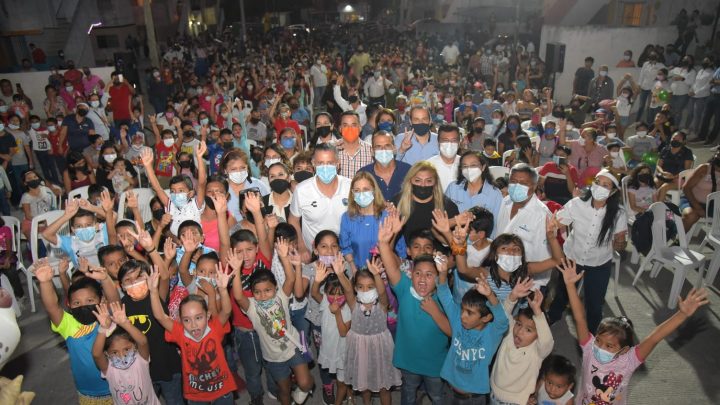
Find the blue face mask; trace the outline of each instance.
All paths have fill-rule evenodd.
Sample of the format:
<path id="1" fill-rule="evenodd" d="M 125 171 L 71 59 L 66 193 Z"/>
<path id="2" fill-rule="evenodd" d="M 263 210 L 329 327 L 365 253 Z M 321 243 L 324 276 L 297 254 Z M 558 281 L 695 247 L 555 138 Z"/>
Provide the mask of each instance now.
<path id="1" fill-rule="evenodd" d="M 393 131 L 393 126 L 392 122 L 380 122 L 378 125 L 377 129 L 380 130 L 392 133 Z"/>
<path id="2" fill-rule="evenodd" d="M 518 124 L 514 122 L 511 122 L 507 124 L 507 128 L 512 131 L 518 130 L 519 126 Z"/>
<path id="3" fill-rule="evenodd" d="M 208 125 L 209 123 L 209 119 L 207 118 L 203 118 L 200 120 L 200 124 L 204 126 Z"/>
<path id="4" fill-rule="evenodd" d="M 374 156 L 376 161 L 381 164 L 381 165 L 386 166 L 394 159 L 394 154 L 392 150 L 378 150 L 380 151 L 375 151 Z"/>
<path id="5" fill-rule="evenodd" d="M 508 193 L 510 198 L 513 202 L 518 203 L 522 202 L 528 199 L 528 195 L 529 187 L 518 183 L 511 183 L 508 188 Z"/>
<path id="6" fill-rule="evenodd" d="M 187 204 L 188 202 L 188 198 L 187 193 L 181 192 L 183 193 L 170 193 L 170 199 L 173 204 L 179 209 L 183 209 Z"/>
<path id="7" fill-rule="evenodd" d="M 125 370 L 129 368 L 134 362 L 136 358 L 137 353 L 138 352 L 134 349 L 127 352 L 125 356 L 109 356 L 108 359 L 113 367 L 118 369 Z"/>
<path id="8" fill-rule="evenodd" d="M 369 206 L 374 200 L 374 195 L 372 191 L 364 191 L 358 192 L 353 193 L 354 200 L 360 207 L 365 208 Z"/>
<path id="9" fill-rule="evenodd" d="M 93 240 L 95 236 L 96 231 L 94 226 L 90 226 L 90 227 L 81 228 L 77 228 L 75 231 L 75 235 L 83 242 L 89 242 Z"/>
<path id="10" fill-rule="evenodd" d="M 614 360 L 616 354 L 612 353 L 600 348 L 594 344 L 592 346 L 593 355 L 598 362 L 602 364 L 606 364 Z"/>
<path id="11" fill-rule="evenodd" d="M 256 300 L 258 307 L 264 310 L 268 310 L 272 307 L 275 302 L 275 297 L 274 297 L 267 300 Z"/>
<path id="12" fill-rule="evenodd" d="M 555 129 L 553 128 L 546 128 L 544 132 L 545 135 L 554 135 L 555 133 Z"/>
<path id="13" fill-rule="evenodd" d="M 283 148 L 288 149 L 292 149 L 295 147 L 296 143 L 296 139 L 294 138 L 282 138 L 281 140 L 281 144 Z"/>
<path id="14" fill-rule="evenodd" d="M 337 175 L 337 167 L 334 165 L 320 165 L 316 167 L 316 174 L 319 179 L 325 184 L 330 184 Z"/>

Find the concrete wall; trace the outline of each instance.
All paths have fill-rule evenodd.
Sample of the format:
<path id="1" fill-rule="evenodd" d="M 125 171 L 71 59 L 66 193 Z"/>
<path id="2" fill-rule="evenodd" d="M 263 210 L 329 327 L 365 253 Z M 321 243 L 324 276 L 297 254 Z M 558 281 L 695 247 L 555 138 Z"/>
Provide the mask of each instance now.
<path id="1" fill-rule="evenodd" d="M 44 89 L 48 82 L 49 72 L 29 72 L 27 73 L 13 73 L 0 75 L 0 79 L 7 79 L 11 81 L 13 89 L 15 89 L 15 84 L 20 83 L 26 95 L 32 100 L 34 108 L 31 112 L 43 118 L 45 117 L 42 105 L 46 97 Z M 95 74 L 101 77 L 106 84 L 110 82 L 110 75 L 115 67 L 95 67 L 90 69 Z M 64 74 L 64 71 L 59 72 Z"/>
<path id="2" fill-rule="evenodd" d="M 545 25 L 542 30 L 540 47 L 537 49 L 541 59 L 545 60 L 546 43 L 551 42 L 560 42 L 566 45 L 564 72 L 556 74 L 555 89 L 556 98 L 562 102 L 566 102 L 571 96 L 574 73 L 578 67 L 582 66 L 585 57 L 593 56 L 595 60 L 595 70 L 601 65 L 606 64 L 611 68 L 609 74 L 616 83 L 626 71 L 615 72 L 614 66 L 621 60 L 624 50 L 629 49 L 633 51 L 633 60 L 637 63 L 637 58 L 648 43 L 664 45 L 675 41 L 677 34 L 675 28 L 670 26 L 660 27 L 634 28 L 616 28 L 601 26 L 553 26 Z M 698 34 L 702 43 L 703 38 L 707 38 L 710 34 L 703 32 L 709 27 L 702 27 Z M 689 51 L 693 51 L 692 46 Z"/>

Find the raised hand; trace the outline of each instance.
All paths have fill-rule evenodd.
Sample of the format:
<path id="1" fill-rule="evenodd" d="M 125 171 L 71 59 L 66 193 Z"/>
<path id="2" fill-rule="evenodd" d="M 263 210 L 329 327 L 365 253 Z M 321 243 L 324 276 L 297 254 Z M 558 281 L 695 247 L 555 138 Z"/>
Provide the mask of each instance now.
<path id="1" fill-rule="evenodd" d="M 392 240 L 394 235 L 393 230 L 393 226 L 391 216 L 387 216 L 380 224 L 378 230 L 378 239 L 377 237 L 379 243 L 390 243 Z"/>
<path id="2" fill-rule="evenodd" d="M 330 269 L 326 267 L 324 263 L 320 261 L 317 261 L 315 265 L 315 275 L 314 282 L 318 283 L 322 283 L 327 277 L 330 273 Z"/>
<path id="3" fill-rule="evenodd" d="M 154 114 L 150 114 L 148 117 L 151 124 L 156 124 L 157 120 L 157 118 Z"/>
<path id="4" fill-rule="evenodd" d="M 546 234 L 550 236 L 555 237 L 556 236 L 561 224 L 560 223 L 558 219 L 556 214 L 554 214 L 546 217 Z"/>
<path id="5" fill-rule="evenodd" d="M 266 224 L 268 228 L 273 229 L 277 227 L 279 223 L 279 220 L 277 216 L 278 215 L 272 214 L 269 215 L 265 217 Z"/>
<path id="6" fill-rule="evenodd" d="M 113 322 L 120 326 L 126 325 L 129 321 L 126 315 L 125 305 L 120 303 L 119 301 L 109 303 L 112 314 L 111 316 Z"/>
<path id="7" fill-rule="evenodd" d="M 245 195 L 245 205 L 247 210 L 254 214 L 261 212 L 261 208 L 262 206 L 261 202 L 261 198 L 257 193 L 250 192 Z"/>
<path id="8" fill-rule="evenodd" d="M 412 146 L 412 142 L 415 135 L 414 130 L 410 129 L 404 133 L 403 139 L 400 146 L 400 152 L 405 152 L 411 148 Z"/>
<path id="9" fill-rule="evenodd" d="M 476 281 L 475 289 L 481 294 L 486 297 L 489 297 L 493 292 L 490 286 L 486 280 L 481 278 L 477 278 Z"/>
<path id="10" fill-rule="evenodd" d="M 384 271 L 382 260 L 378 257 L 377 256 L 370 260 L 366 260 L 366 264 L 369 271 L 374 275 L 381 275 Z"/>
<path id="11" fill-rule="evenodd" d="M 449 272 L 448 271 L 448 260 L 446 256 L 441 253 L 437 252 L 436 252 L 434 256 L 434 259 L 436 266 L 437 269 L 440 274 Z"/>
<path id="12" fill-rule="evenodd" d="M 46 282 L 51 281 L 54 275 L 54 269 L 45 261 L 43 262 L 36 262 L 34 268 L 34 273 L 39 282 Z"/>
<path id="13" fill-rule="evenodd" d="M 335 258 L 332 264 L 333 269 L 336 274 L 345 272 L 345 261 L 343 256 L 339 251 L 335 256 Z"/>
<path id="14" fill-rule="evenodd" d="M 98 322 L 103 329 L 109 329 L 112 324 L 112 319 L 106 303 L 96 305 L 96 309 L 93 313 L 98 321 Z"/>
<path id="15" fill-rule="evenodd" d="M 167 261 L 167 259 L 171 259 L 175 257 L 177 252 L 177 246 L 172 240 L 172 238 L 166 238 L 164 243 L 163 250 L 164 257 Z"/>
<path id="16" fill-rule="evenodd" d="M 186 254 L 192 254 L 199 246 L 198 242 L 193 235 L 186 233 L 180 236 L 181 242 Z"/>
<path id="17" fill-rule="evenodd" d="M 512 290 L 509 296 L 511 301 L 516 301 L 521 298 L 523 298 L 529 295 L 534 285 L 533 281 L 529 276 L 521 280 L 517 280 L 515 285 Z"/>
<path id="18" fill-rule="evenodd" d="M 301 256 L 297 250 L 293 248 L 290 248 L 288 256 L 288 258 L 290 262 L 293 266 L 297 266 L 301 265 L 302 261 Z"/>
<path id="19" fill-rule="evenodd" d="M 126 206 L 129 208 L 138 208 L 138 200 L 137 195 L 132 191 L 134 190 L 128 190 L 126 193 Z"/>
<path id="20" fill-rule="evenodd" d="M 450 226 L 449 219 L 447 214 L 444 210 L 434 209 L 432 212 L 432 225 L 440 234 L 445 234 L 450 232 Z"/>
<path id="21" fill-rule="evenodd" d="M 465 221 L 457 221 L 457 224 L 453 231 L 453 238 L 456 244 L 465 244 L 467 241 L 468 231 L 470 223 L 472 219 L 466 216 Z"/>
<path id="22" fill-rule="evenodd" d="M 532 299 L 528 300 L 528 303 L 534 314 L 539 315 L 543 313 L 541 306 L 542 306 L 543 296 L 542 292 L 538 289 L 534 289 Z"/>
<path id="23" fill-rule="evenodd" d="M 173 219 L 171 214 L 167 213 L 164 213 L 160 221 L 160 227 L 163 228 L 164 228 L 170 224 L 171 224 Z"/>
<path id="24" fill-rule="evenodd" d="M 237 274 L 238 270 L 234 269 L 230 269 L 228 265 L 223 266 L 221 262 L 216 265 L 216 273 L 215 277 L 216 283 L 218 288 L 226 289 L 228 285 L 231 278 L 236 274 Z"/>
<path id="25" fill-rule="evenodd" d="M 279 257 L 284 258 L 288 256 L 290 247 L 287 239 L 283 237 L 279 237 L 275 243 L 275 247 Z"/>
<path id="26" fill-rule="evenodd" d="M 197 159 L 202 159 L 202 158 L 207 151 L 207 144 L 203 141 L 202 141 L 197 145 L 196 152 L 195 150 Z"/>
<path id="27" fill-rule="evenodd" d="M 75 199 L 69 199 L 66 201 L 65 214 L 65 215 L 71 217 L 75 215 L 80 208 L 79 202 Z"/>
<path id="28" fill-rule="evenodd" d="M 216 213 L 221 214 L 223 214 L 227 212 L 227 198 L 225 194 L 219 193 L 217 193 L 209 196 L 212 199 Z"/>
<path id="29" fill-rule="evenodd" d="M 678 305 L 679 311 L 688 317 L 692 316 L 696 312 L 698 308 L 709 303 L 709 301 L 707 298 L 707 290 L 703 288 L 699 289 L 695 289 L 693 288 L 688 294 L 684 300 L 681 296 L 678 299 Z"/>
<path id="30" fill-rule="evenodd" d="M 577 274 L 576 263 L 566 258 L 563 258 L 559 266 L 557 266 L 558 271 L 562 272 L 563 279 L 566 285 L 574 285 L 583 277 L 584 271 Z"/>
<path id="31" fill-rule="evenodd" d="M 157 266 L 153 266 L 150 273 L 149 277 L 147 277 L 146 281 L 149 289 L 151 290 L 149 291 L 157 291 L 159 285 L 160 273 L 160 272 Z"/>
<path id="32" fill-rule="evenodd" d="M 87 273 L 84 274 L 88 277 L 95 280 L 101 282 L 105 280 L 109 277 L 107 271 L 104 267 L 90 267 Z"/>
<path id="33" fill-rule="evenodd" d="M 155 248 L 153 240 L 151 236 L 148 231 L 144 230 L 140 230 L 137 234 L 129 230 L 129 234 L 137 240 L 140 245 L 145 251 L 149 251 Z"/>
<path id="34" fill-rule="evenodd" d="M 153 170 L 152 169 L 154 157 L 152 148 L 143 148 L 141 151 L 140 156 L 143 166 L 147 169 Z"/>
<path id="35" fill-rule="evenodd" d="M 332 314 L 336 314 L 339 309 L 340 309 L 341 305 L 337 302 L 332 302 L 334 303 L 329 304 L 329 309 Z"/>
<path id="36" fill-rule="evenodd" d="M 113 210 L 113 208 L 114 202 L 108 190 L 103 190 L 101 193 L 100 197 L 101 201 L 101 205 L 103 209 L 106 213 L 114 211 Z"/>
<path id="37" fill-rule="evenodd" d="M 59 258 L 58 269 L 58 273 L 61 274 L 66 274 L 69 268 L 69 258 L 66 256 L 62 256 Z"/>
<path id="38" fill-rule="evenodd" d="M 436 315 L 441 314 L 441 311 L 438 305 L 435 301 L 431 296 L 426 296 L 421 302 L 421 309 L 430 315 Z"/>
<path id="39" fill-rule="evenodd" d="M 226 263 L 234 270 L 239 270 L 241 269 L 243 264 L 243 260 L 242 256 L 236 253 L 235 249 L 229 249 L 226 256 L 227 256 Z"/>

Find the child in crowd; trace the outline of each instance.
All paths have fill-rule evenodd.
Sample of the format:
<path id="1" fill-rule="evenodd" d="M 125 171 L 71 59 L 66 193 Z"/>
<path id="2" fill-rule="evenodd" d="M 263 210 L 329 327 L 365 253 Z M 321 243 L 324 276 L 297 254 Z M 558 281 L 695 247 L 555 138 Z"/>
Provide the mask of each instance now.
<path id="1" fill-rule="evenodd" d="M 221 305 L 216 315 L 209 314 L 207 305 L 204 299 L 196 295 L 189 295 L 181 301 L 179 312 L 180 320 L 174 321 L 165 313 L 159 294 L 160 271 L 153 271 L 148 280 L 153 315 L 165 330 L 165 340 L 179 345 L 182 361 L 183 397 L 190 402 L 211 403 L 217 405 L 230 405 L 234 404 L 233 393 L 237 388 L 235 381 L 229 370 L 225 355 L 222 349 L 224 336 L 231 330 L 228 320 L 232 312 L 228 287 L 229 281 L 238 271 L 230 271 L 225 267 L 218 265 L 215 277 Z"/>
<path id="2" fill-rule="evenodd" d="M 223 235 L 228 237 L 227 241 L 229 244 L 229 230 L 233 228 L 236 224 L 236 220 L 228 211 L 228 185 L 227 180 L 219 176 L 210 176 L 207 181 L 205 201 L 206 208 L 201 212 L 201 225 L 205 239 L 205 245 L 217 251 L 221 251 L 221 243 Z M 216 200 L 218 204 L 214 204 Z"/>
<path id="3" fill-rule="evenodd" d="M 157 120 L 155 115 L 150 115 L 149 117 L 152 129 L 156 139 L 155 152 L 157 155 L 154 172 L 162 188 L 169 188 L 169 182 L 173 175 L 173 171 L 176 163 L 175 159 L 179 149 L 179 145 L 183 142 L 181 137 L 176 138 L 172 129 L 164 128 L 161 132 L 157 125 Z M 180 118 L 174 118 L 179 121 Z"/>
<path id="4" fill-rule="evenodd" d="M 24 218 L 21 224 L 22 231 L 28 240 L 30 239 L 31 224 L 34 217 L 59 208 L 57 206 L 57 196 L 62 194 L 62 190 L 52 185 L 49 187 L 43 184 L 43 180 L 35 170 L 29 170 L 21 174 L 22 181 L 27 191 L 23 193 L 19 203 L 24 215 Z"/>
<path id="5" fill-rule="evenodd" d="M 497 148 L 496 141 L 491 138 L 486 138 L 483 143 L 483 154 L 489 166 L 502 166 L 502 156 L 497 152 Z"/>
<path id="6" fill-rule="evenodd" d="M 538 381 L 535 394 L 529 398 L 528 405 L 572 405 L 574 396 L 572 391 L 575 383 L 576 368 L 568 359 L 560 355 L 550 355 L 543 361 L 540 372 L 541 377 Z"/>
<path id="7" fill-rule="evenodd" d="M 97 304 L 97 311 L 93 312 L 98 321 L 99 325 L 92 351 L 93 359 L 103 378 L 107 380 L 110 388 L 114 403 L 129 405 L 161 405 L 153 389 L 149 371 L 150 351 L 147 337 L 129 321 L 125 311 L 125 307 L 118 302 L 113 302 L 109 305 L 110 311 L 107 304 Z"/>
<path id="8" fill-rule="evenodd" d="M 703 289 L 698 290 L 692 289 L 685 298 L 678 300 L 678 311 L 670 318 L 658 326 L 638 344 L 634 343 L 634 332 L 632 324 L 626 317 L 612 317 L 603 319 L 598 327 L 597 336 L 589 332 L 584 306 L 579 297 L 576 286 L 577 282 L 582 278 L 583 272 L 577 274 L 576 263 L 564 259 L 558 269 L 562 274 L 568 293 L 570 304 L 575 321 L 578 341 L 582 350 L 582 378 L 576 403 L 611 403 L 615 405 L 627 405 L 629 381 L 635 371 L 647 358 L 658 344 L 687 320 L 702 306 L 708 304 L 707 291 Z"/>
<path id="9" fill-rule="evenodd" d="M 631 171 L 627 185 L 628 201 L 629 208 L 635 216 L 646 211 L 657 198 L 657 192 L 655 188 L 655 184 L 653 177 L 652 169 L 645 163 L 640 163 Z"/>
<path id="10" fill-rule="evenodd" d="M 634 168 L 635 166 L 643 161 L 643 156 L 648 153 L 657 151 L 658 144 L 655 138 L 647 132 L 649 127 L 645 122 L 638 122 L 635 127 L 635 135 L 631 136 L 627 139 L 625 149 L 631 151 L 631 157 L 630 161 L 626 162 L 629 168 Z"/>

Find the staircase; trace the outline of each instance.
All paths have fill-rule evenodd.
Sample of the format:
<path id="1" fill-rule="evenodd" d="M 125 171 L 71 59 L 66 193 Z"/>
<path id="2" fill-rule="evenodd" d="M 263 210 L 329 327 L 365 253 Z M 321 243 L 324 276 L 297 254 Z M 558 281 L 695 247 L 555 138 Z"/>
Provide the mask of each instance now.
<path id="1" fill-rule="evenodd" d="M 56 17 L 57 27 L 45 28 L 46 36 L 45 35 L 46 41 L 43 48 L 50 61 L 57 61 L 57 52 L 62 49 L 63 50 L 69 36 L 70 31 L 72 27 L 71 23 L 66 18 Z"/>

